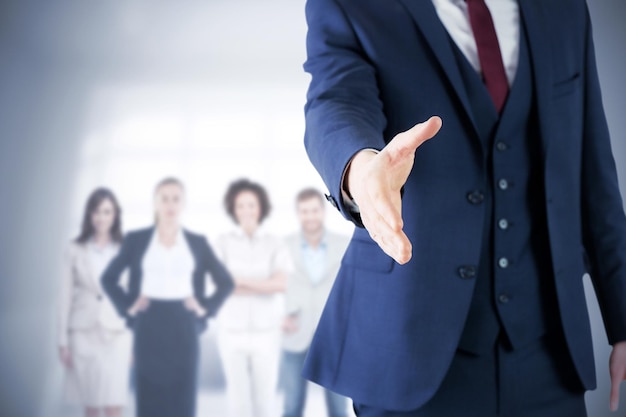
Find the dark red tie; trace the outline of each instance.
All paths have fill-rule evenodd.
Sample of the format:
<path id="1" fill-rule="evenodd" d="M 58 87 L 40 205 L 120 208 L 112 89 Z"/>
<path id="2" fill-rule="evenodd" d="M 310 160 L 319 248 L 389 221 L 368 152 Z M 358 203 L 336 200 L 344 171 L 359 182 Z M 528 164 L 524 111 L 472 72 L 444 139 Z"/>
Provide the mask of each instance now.
<path id="1" fill-rule="evenodd" d="M 491 15 L 486 5 L 484 0 L 466 0 L 468 8 L 470 22 L 476 42 L 480 65 L 482 70 L 483 80 L 494 103 L 498 113 L 500 113 L 506 100 L 509 90 L 509 86 L 495 29 Z"/>

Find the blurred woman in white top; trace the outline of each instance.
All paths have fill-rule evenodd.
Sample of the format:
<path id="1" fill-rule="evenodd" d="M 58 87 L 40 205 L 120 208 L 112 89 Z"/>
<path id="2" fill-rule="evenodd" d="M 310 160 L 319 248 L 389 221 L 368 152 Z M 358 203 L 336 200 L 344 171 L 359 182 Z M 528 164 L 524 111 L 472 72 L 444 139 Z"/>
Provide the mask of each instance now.
<path id="1" fill-rule="evenodd" d="M 87 201 L 80 235 L 70 243 L 65 255 L 64 270 L 61 283 L 58 316 L 58 342 L 60 359 L 66 370 L 65 396 L 68 402 L 82 404 L 87 417 L 99 416 L 101 412 L 107 417 L 120 417 L 128 396 L 128 382 L 132 342 L 130 333 L 101 288 L 100 277 L 107 265 L 118 252 L 122 238 L 121 223 L 121 211 L 113 193 L 105 188 L 98 188 L 92 192 Z"/>
<path id="2" fill-rule="evenodd" d="M 275 414 L 275 399 L 278 374 L 280 345 L 281 299 L 277 295 L 285 291 L 287 275 L 291 268 L 290 255 L 282 240 L 261 230 L 260 226 L 269 214 L 271 207 L 267 193 L 261 185 L 245 179 L 232 182 L 227 191 L 224 201 L 226 211 L 236 224 L 236 229 L 218 239 L 216 249 L 222 261 L 233 277 L 235 284 L 235 292 L 225 303 L 218 317 L 218 345 L 226 378 L 230 417 L 269 417 Z"/>

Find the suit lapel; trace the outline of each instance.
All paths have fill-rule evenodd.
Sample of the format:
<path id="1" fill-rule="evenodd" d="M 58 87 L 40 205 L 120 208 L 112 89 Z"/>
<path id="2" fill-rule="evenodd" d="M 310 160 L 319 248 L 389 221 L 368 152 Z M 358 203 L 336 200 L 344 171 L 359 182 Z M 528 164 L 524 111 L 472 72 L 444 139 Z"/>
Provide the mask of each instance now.
<path id="1" fill-rule="evenodd" d="M 327 245 L 326 260 L 326 264 L 324 272 L 324 277 L 322 283 L 330 279 L 335 280 L 335 274 L 330 274 L 336 267 L 336 265 L 341 263 L 346 249 L 345 241 L 342 237 L 333 233 L 327 231 L 326 240 Z"/>
<path id="2" fill-rule="evenodd" d="M 520 0 L 519 3 L 522 22 L 525 26 L 529 52 L 533 72 L 533 76 L 542 145 L 544 160 L 547 156 L 549 145 L 550 131 L 551 109 L 550 105 L 552 81 L 551 52 L 547 40 L 549 37 L 547 22 L 543 13 L 541 0 Z"/>
<path id="3" fill-rule="evenodd" d="M 149 246 L 152 238 L 155 232 L 155 228 L 154 226 L 144 230 L 141 234 L 137 236 L 136 245 L 136 249 L 135 266 L 137 273 L 137 280 L 136 285 L 139 291 L 141 290 L 141 285 L 143 274 L 142 263 Z"/>
<path id="4" fill-rule="evenodd" d="M 202 267 L 202 256 L 201 251 L 191 233 L 184 229 L 183 230 L 183 235 L 184 241 L 191 253 L 194 260 L 194 271 L 198 270 L 201 265 Z"/>
<path id="5" fill-rule="evenodd" d="M 467 116 L 471 122 L 476 132 L 478 132 L 473 117 L 469 100 L 454 53 L 452 42 L 445 27 L 441 22 L 431 1 L 429 0 L 398 0 L 408 11 L 415 21 L 418 28 L 426 40 L 432 52 L 438 61 L 441 69 L 452 86 L 457 97 L 460 101 Z"/>
<path id="6" fill-rule="evenodd" d="M 341 261 L 343 254 L 342 249 L 340 246 L 340 240 L 332 234 L 327 234 L 327 247 L 326 266 L 324 274 L 325 279 L 328 278 L 329 273 L 336 263 Z"/>
<path id="7" fill-rule="evenodd" d="M 307 279 L 306 273 L 306 269 L 304 263 L 303 255 L 302 242 L 303 238 L 301 233 L 297 233 L 299 234 L 294 235 L 291 241 L 291 252 L 293 256 L 293 260 L 296 271 L 302 271 L 302 274 L 294 274 L 297 276 L 301 276 Z"/>
<path id="8" fill-rule="evenodd" d="M 142 234 L 138 236 L 137 243 L 137 248 L 139 256 L 137 257 L 142 260 L 148 248 L 152 238 L 155 232 L 156 228 L 154 226 L 144 230 Z"/>

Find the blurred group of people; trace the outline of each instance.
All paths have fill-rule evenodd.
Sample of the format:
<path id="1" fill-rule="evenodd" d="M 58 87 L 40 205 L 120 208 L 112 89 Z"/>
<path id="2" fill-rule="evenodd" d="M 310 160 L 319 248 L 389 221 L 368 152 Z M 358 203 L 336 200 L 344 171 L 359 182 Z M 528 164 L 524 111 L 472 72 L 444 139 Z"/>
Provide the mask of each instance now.
<path id="1" fill-rule="evenodd" d="M 296 198 L 296 209 L 301 228 L 284 240 L 261 227 L 272 208 L 265 187 L 244 178 L 231 183 L 224 198 L 224 207 L 236 226 L 231 232 L 221 235 L 211 246 L 205 236 L 187 230 L 181 223 L 181 215 L 185 207 L 185 185 L 172 176 L 158 183 L 154 191 L 154 226 L 123 234 L 120 205 L 111 189 L 99 188 L 92 192 L 86 204 L 80 233 L 66 250 L 59 306 L 59 356 L 66 370 L 66 400 L 83 405 L 86 417 L 120 417 L 128 395 L 128 380 L 131 363 L 135 382 L 136 414 L 141 417 L 195 417 L 200 350 L 199 336 L 206 328 L 208 318 L 216 318 L 217 344 L 226 382 L 226 390 L 231 417 L 270 417 L 276 414 L 275 398 L 280 370 L 284 392 L 283 417 L 302 417 L 306 399 L 307 385 L 300 372 L 316 326 L 348 243 L 348 238 L 331 232 L 324 227 L 324 196 L 314 188 L 301 189 Z M 347 416 L 347 399 L 327 391 L 325 397 L 329 417 Z"/>

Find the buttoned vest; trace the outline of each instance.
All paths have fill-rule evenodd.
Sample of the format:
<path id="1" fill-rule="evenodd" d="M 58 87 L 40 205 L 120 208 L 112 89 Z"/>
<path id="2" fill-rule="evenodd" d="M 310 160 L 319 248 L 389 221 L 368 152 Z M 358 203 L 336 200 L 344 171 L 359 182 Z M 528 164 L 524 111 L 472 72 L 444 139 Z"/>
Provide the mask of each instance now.
<path id="1" fill-rule="evenodd" d="M 548 238 L 541 145 L 536 108 L 532 68 L 523 23 L 520 29 L 520 43 L 518 68 L 502 113 L 498 114 L 481 78 L 457 47 L 453 47 L 469 99 L 478 137 L 484 150 L 487 178 L 482 191 L 485 197 L 482 203 L 486 212 L 480 259 L 473 298 L 458 348 L 479 354 L 489 352 L 493 347 L 499 335 L 510 348 L 520 348 L 542 336 L 559 322 Z"/>

